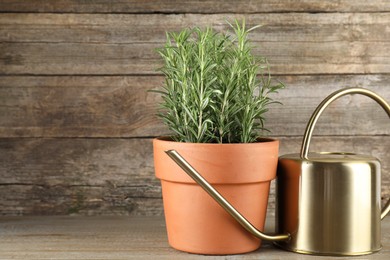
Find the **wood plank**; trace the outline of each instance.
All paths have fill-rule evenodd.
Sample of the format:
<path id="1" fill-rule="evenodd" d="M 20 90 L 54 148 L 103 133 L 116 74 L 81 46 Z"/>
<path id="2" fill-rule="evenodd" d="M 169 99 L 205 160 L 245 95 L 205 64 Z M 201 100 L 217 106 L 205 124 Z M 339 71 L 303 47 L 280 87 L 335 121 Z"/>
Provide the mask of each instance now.
<path id="1" fill-rule="evenodd" d="M 32 0 L 28 1 L 16 0 L 0 0 L 0 12 L 38 12 L 61 13 L 155 13 L 254 13 L 281 12 L 386 12 L 390 11 L 390 5 L 388 1 L 380 0 L 365 1 L 361 0 L 350 1 L 346 0 L 337 1 L 303 0 L 296 2 L 272 0 L 265 0 L 256 2 L 245 0 L 229 0 L 216 2 L 211 0 L 201 1 L 187 0 L 183 1 L 173 0 L 147 0 L 149 1 L 129 0 L 111 1 L 107 0 L 91 1 L 63 0 L 57 0 L 53 2 L 42 0 Z"/>
<path id="2" fill-rule="evenodd" d="M 143 74 L 154 75 L 161 63 L 154 49 L 161 46 L 165 40 L 165 31 L 176 31 L 184 27 L 212 25 L 218 30 L 226 28 L 225 20 L 245 16 L 225 15 L 201 15 L 197 14 L 181 15 L 83 14 L 25 14 L 3 13 L 0 17 L 0 70 L 0 74 L 86 75 L 92 74 L 96 75 Z M 388 55 L 390 51 L 390 35 L 385 33 L 390 19 L 390 13 L 339 13 L 335 14 L 283 13 L 284 14 L 245 15 L 249 25 L 266 24 L 262 29 L 255 30 L 252 37 L 255 47 L 255 53 L 260 53 L 268 57 L 274 74 L 319 74 L 362 73 L 388 73 L 390 69 Z"/>
<path id="3" fill-rule="evenodd" d="M 4 217 L 0 218 L 1 240 L 0 255 L 5 259 L 131 259 L 208 259 L 212 260 L 235 259 L 290 259 L 294 260 L 305 259 L 329 259 L 329 257 L 310 256 L 284 251 L 273 246 L 271 242 L 263 241 L 260 249 L 250 253 L 231 256 L 209 256 L 190 254 L 175 250 L 168 245 L 164 219 L 160 217 L 109 217 L 105 216 L 91 217 L 55 217 L 40 216 L 38 217 Z M 364 259 L 388 260 L 390 253 L 390 217 L 382 220 L 382 241 L 383 249 L 375 254 L 364 256 Z M 265 227 L 266 233 L 273 233 L 275 224 L 273 218 L 268 218 Z M 351 257 L 340 257 L 336 259 L 351 259 Z"/>
<path id="4" fill-rule="evenodd" d="M 2 198 L 0 201 L 0 216 L 19 216 L 34 215 L 38 216 L 51 215 L 75 215 L 96 216 L 100 215 L 127 216 L 159 216 L 163 215 L 162 197 L 152 197 L 140 194 L 140 190 L 143 189 L 142 185 L 116 187 L 104 186 L 72 186 L 67 184 L 51 186 L 28 184 L 0 184 Z M 156 188 L 160 187 L 156 185 Z"/>
<path id="5" fill-rule="evenodd" d="M 36 138 L 6 138 L 0 139 L 1 149 L 1 183 L 10 185 L 17 184 L 37 184 L 43 186 L 67 185 L 72 186 L 104 186 L 133 188 L 133 192 L 143 193 L 153 197 L 160 190 L 153 188 L 157 181 L 153 176 L 152 145 L 151 139 L 116 139 L 104 138 L 100 139 L 62 138 L 58 139 Z"/>
<path id="6" fill-rule="evenodd" d="M 154 178 L 151 150 L 151 141 L 134 139 L 127 140 L 117 139 L 1 139 L 0 144 L 1 149 L 0 184 L 1 189 L 0 215 L 24 215 L 77 214 L 93 215 L 106 214 L 139 214 L 146 215 L 162 213 L 160 189 L 158 180 Z"/>
<path id="7" fill-rule="evenodd" d="M 161 190 L 159 182 L 154 176 L 152 148 L 151 139 L 65 139 L 8 138 L 0 140 L 0 211 L 0 215 L 64 215 L 68 214 L 91 215 L 161 215 L 163 211 L 161 197 Z M 382 192 L 383 202 L 390 197 L 390 157 L 390 138 L 386 136 L 359 136 L 353 137 L 345 136 L 343 137 L 315 137 L 312 142 L 311 151 L 336 151 L 353 152 L 372 155 L 378 157 L 382 162 Z M 280 154 L 296 153 L 300 150 L 301 137 L 280 137 L 281 143 Z M 269 213 L 273 214 L 275 205 L 274 188 L 270 196 Z"/>
<path id="8" fill-rule="evenodd" d="M 218 31 L 231 29 L 226 21 L 245 18 L 247 26 L 263 25 L 263 27 L 255 30 L 251 33 L 251 39 L 257 42 L 281 42 L 285 41 L 298 42 L 314 42 L 321 41 L 329 43 L 339 41 L 379 41 L 384 39 L 390 16 L 388 13 L 343 13 L 331 14 L 293 13 L 253 15 L 187 14 L 164 15 L 160 14 L 143 14 L 139 15 L 127 14 L 70 14 L 0 13 L 1 32 L 0 37 L 1 42 L 20 43 L 85 43 L 108 44 L 155 43 L 166 43 L 165 31 L 177 31 L 183 28 L 197 26 L 202 27 L 211 26 Z"/>
<path id="9" fill-rule="evenodd" d="M 7 76 L 1 77 L 0 84 L 0 136 L 7 137 L 19 136 L 50 137 L 81 137 L 85 136 L 96 137 L 127 137 L 156 135 L 167 130 L 154 116 L 157 111 L 156 104 L 160 99 L 158 95 L 146 92 L 150 89 L 155 88 L 162 83 L 162 77 L 65 77 L 41 77 Z"/>
<path id="10" fill-rule="evenodd" d="M 160 87 L 163 81 L 162 77 L 156 76 L 5 76 L 0 76 L 0 137 L 136 137 L 155 136 L 169 134 L 168 130 L 155 115 L 158 109 L 158 104 L 161 100 L 158 94 L 147 92 L 147 90 Z M 365 87 L 374 91 L 390 102 L 390 78 L 386 75 L 321 75 L 301 76 L 277 76 L 288 87 L 275 97 L 285 105 L 276 105 L 272 107 L 267 116 L 266 126 L 277 136 L 302 136 L 308 121 L 315 108 L 327 95 L 341 88 L 354 86 Z M 331 105 L 318 122 L 316 133 L 320 135 L 390 135 L 389 121 L 386 114 L 375 102 L 365 97 L 356 96 L 343 98 Z"/>
<path id="11" fill-rule="evenodd" d="M 286 84 L 287 88 L 280 93 L 280 100 L 284 106 L 277 106 L 273 107 L 268 116 L 267 122 L 275 135 L 286 136 L 302 136 L 311 115 L 322 100 L 335 91 L 347 87 L 363 87 L 371 90 L 379 94 L 390 103 L 390 92 L 387 75 L 362 75 L 356 76 L 348 75 L 322 76 L 302 76 L 298 77 L 288 76 L 279 78 Z M 330 105 L 321 117 L 316 126 L 315 130 L 315 134 L 320 135 L 328 135 L 332 136 L 337 135 L 351 136 L 356 135 L 390 135 L 389 119 L 387 115 L 379 105 L 374 101 L 366 97 L 359 95 L 342 97 Z"/>

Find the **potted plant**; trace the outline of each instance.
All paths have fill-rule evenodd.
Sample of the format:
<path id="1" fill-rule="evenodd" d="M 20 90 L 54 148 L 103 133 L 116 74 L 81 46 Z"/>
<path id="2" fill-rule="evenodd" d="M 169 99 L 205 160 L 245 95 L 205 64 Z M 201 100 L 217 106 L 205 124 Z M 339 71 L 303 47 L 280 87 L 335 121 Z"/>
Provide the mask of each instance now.
<path id="1" fill-rule="evenodd" d="M 275 102 L 269 95 L 276 92 L 283 87 L 282 83 L 271 80 L 267 59 L 254 55 L 248 39 L 249 32 L 257 27 L 246 29 L 245 22 L 235 21 L 235 25 L 229 24 L 234 34 L 216 32 L 211 28 L 203 29 L 199 28 L 185 29 L 178 33 L 167 33 L 167 40 L 165 46 L 157 50 L 164 62 L 161 72 L 165 75 L 165 82 L 162 90 L 154 90 L 162 95 L 161 110 L 158 115 L 173 133 L 172 136 L 157 138 L 153 140 L 155 171 L 156 175 L 161 181 L 165 216 L 169 243 L 174 248 L 192 253 L 207 254 L 236 254 L 256 250 L 262 242 L 249 234 L 211 198 L 165 154 L 166 150 L 175 149 L 196 169 L 257 228 L 263 230 L 268 200 L 270 181 L 275 178 L 278 155 L 278 140 L 260 137 L 264 130 L 264 116 L 270 104 Z"/>

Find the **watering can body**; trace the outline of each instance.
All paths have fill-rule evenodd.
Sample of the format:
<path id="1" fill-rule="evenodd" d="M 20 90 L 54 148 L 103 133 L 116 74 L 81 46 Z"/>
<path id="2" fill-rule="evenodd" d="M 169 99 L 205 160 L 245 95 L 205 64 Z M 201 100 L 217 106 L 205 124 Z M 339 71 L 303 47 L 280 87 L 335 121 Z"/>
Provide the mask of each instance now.
<path id="1" fill-rule="evenodd" d="M 380 195 L 381 185 L 380 162 L 375 157 L 354 154 L 332 153 L 310 153 L 307 159 L 302 159 L 299 154 L 288 154 L 279 158 L 277 183 L 276 229 L 277 233 L 289 233 L 292 238 L 288 241 L 281 241 L 275 242 L 276 245 L 290 251 L 309 254 L 326 255 L 363 255 L 381 250 L 381 199 Z"/>
<path id="2" fill-rule="evenodd" d="M 351 94 L 359 94 L 369 97 L 378 103 L 390 117 L 390 105 L 382 98 L 372 91 L 361 88 L 347 88 L 335 92 L 323 100 L 316 109 L 308 122 L 303 139 L 300 153 L 281 156 L 278 163 L 277 206 L 277 224 L 276 229 L 280 232 L 288 232 L 291 239 L 287 242 L 277 241 L 276 245 L 291 251 L 310 254 L 329 255 L 362 255 L 372 253 L 381 250 L 381 221 L 390 210 L 389 201 L 382 211 L 381 208 L 381 168 L 379 160 L 371 156 L 361 155 L 350 153 L 309 153 L 310 143 L 315 125 L 323 111 L 334 101 L 343 96 Z"/>

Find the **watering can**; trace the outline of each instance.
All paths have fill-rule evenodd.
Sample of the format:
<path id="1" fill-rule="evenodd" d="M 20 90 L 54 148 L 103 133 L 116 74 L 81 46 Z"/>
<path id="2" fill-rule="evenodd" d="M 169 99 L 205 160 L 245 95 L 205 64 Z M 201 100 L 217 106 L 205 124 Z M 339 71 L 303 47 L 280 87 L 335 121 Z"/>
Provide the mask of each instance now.
<path id="1" fill-rule="evenodd" d="M 346 88 L 335 92 L 327 97 L 315 110 L 307 125 L 300 154 L 289 154 L 279 157 L 277 178 L 276 235 L 266 234 L 256 228 L 242 215 L 174 149 L 165 152 L 228 213 L 249 232 L 257 238 L 272 241 L 279 247 L 291 251 L 305 254 L 328 255 L 340 256 L 345 255 L 364 255 L 381 250 L 381 220 L 390 212 L 390 199 L 382 210 L 381 207 L 381 184 L 380 161 L 372 156 L 349 153 L 337 153 L 329 152 L 309 153 L 310 142 L 315 125 L 320 116 L 327 106 L 340 97 L 351 94 L 360 94 L 372 98 L 383 108 L 390 117 L 390 106 L 385 100 L 373 92 L 363 88 Z"/>

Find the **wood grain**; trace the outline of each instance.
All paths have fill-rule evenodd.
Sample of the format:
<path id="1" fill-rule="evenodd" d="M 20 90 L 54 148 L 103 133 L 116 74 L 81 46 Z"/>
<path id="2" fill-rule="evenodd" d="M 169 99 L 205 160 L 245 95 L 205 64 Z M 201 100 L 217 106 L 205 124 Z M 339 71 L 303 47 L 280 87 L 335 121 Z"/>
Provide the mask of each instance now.
<path id="1" fill-rule="evenodd" d="M 161 46 L 165 40 L 165 31 L 176 31 L 186 27 L 211 25 L 219 30 L 228 28 L 224 20 L 245 16 L 225 15 L 202 15 L 198 14 L 180 15 L 84 14 L 26 14 L 4 13 L 0 15 L 0 74 L 69 75 L 95 75 L 142 74 L 155 75 L 160 62 L 155 49 Z M 390 34 L 386 34 L 390 13 L 343 13 L 331 14 L 287 13 L 282 14 L 246 15 L 248 26 L 259 24 L 266 24 L 263 28 L 253 32 L 252 40 L 256 46 L 254 52 L 268 57 L 273 74 L 389 73 L 390 69 L 388 55 L 390 51 Z"/>
<path id="2" fill-rule="evenodd" d="M 389 32 L 390 2 L 382 0 L 364 1 L 333 0 L 329 1 L 310 0 L 294 1 L 267 0 L 261 1 L 192 1 L 162 0 L 140 1 L 128 0 L 110 1 L 106 0 L 86 1 L 0 0 L 0 215 L 163 215 L 160 185 L 153 172 L 151 137 L 170 133 L 155 117 L 159 96 L 145 91 L 160 86 L 163 79 L 157 69 L 161 64 L 155 49 L 165 44 L 165 31 L 177 31 L 185 27 L 210 25 L 219 31 L 227 29 L 226 20 L 246 18 L 248 26 L 263 24 L 262 28 L 254 31 L 251 37 L 255 53 L 267 56 L 271 65 L 271 73 L 288 86 L 277 98 L 285 106 L 274 106 L 268 114 L 267 127 L 282 141 L 281 154 L 299 151 L 301 139 L 307 122 L 315 107 L 331 92 L 346 86 L 368 87 L 390 101 L 390 36 Z M 333 103 L 319 121 L 315 132 L 318 136 L 313 141 L 313 150 L 352 151 L 373 154 L 383 160 L 383 201 L 390 196 L 390 185 L 388 152 L 390 130 L 386 114 L 372 101 L 364 97 L 350 96 Z M 270 212 L 274 211 L 274 193 L 270 197 Z M 28 256 L 40 256 L 39 249 Z M 171 259 L 171 255 L 161 257 Z"/>
<path id="3" fill-rule="evenodd" d="M 92 217 L 52 217 L 41 216 L 39 217 L 3 217 L 0 219 L 1 239 L 0 256 L 5 259 L 129 259 L 208 259 L 213 260 L 236 259 L 289 259 L 293 260 L 306 259 L 329 259 L 329 257 L 311 256 L 284 251 L 275 247 L 269 242 L 263 240 L 261 248 L 248 254 L 221 256 L 209 256 L 190 254 L 175 250 L 168 245 L 164 219 L 160 217 L 108 217 L 104 216 Z M 372 255 L 364 256 L 365 259 L 388 260 L 390 255 L 390 218 L 386 218 L 382 223 L 382 250 Z M 264 230 L 269 233 L 274 233 L 274 222 L 272 218 L 268 218 Z M 345 260 L 351 259 L 351 257 L 339 257 L 336 259 Z M 362 259 L 360 256 L 352 259 Z"/>
<path id="4" fill-rule="evenodd" d="M 158 214 L 162 214 L 160 189 L 158 180 L 154 178 L 151 153 L 152 149 L 150 140 L 94 139 L 2 139 L 0 143 L 1 156 L 0 207 L 0 215 L 26 215 L 71 214 L 75 213 L 88 215 L 111 214 Z"/>
<path id="5" fill-rule="evenodd" d="M 32 0 L 28 1 L 16 0 L 0 0 L 0 11 L 5 12 L 33 12 L 76 13 L 144 13 L 245 13 L 287 12 L 383 12 L 390 11 L 390 4 L 384 0 L 374 0 L 370 1 L 356 0 L 352 2 L 347 0 L 343 0 L 339 1 L 335 0 L 328 1 L 312 0 L 301 0 L 297 2 L 273 0 L 252 1 L 244 0 L 233 0 L 217 1 L 209 0 L 201 1 L 187 0 L 183 1 L 173 0 L 150 0 L 146 1 L 134 0 L 126 0 L 112 1 L 108 0 L 90 1 L 64 0 L 57 0 L 54 2 L 42 0 Z"/>
<path id="6" fill-rule="evenodd" d="M 35 77 L 7 76 L 0 79 L 0 135 L 4 137 L 20 136 L 29 137 L 121 137 L 148 136 L 164 132 L 164 128 L 155 117 L 157 110 L 156 102 L 160 101 L 159 96 L 146 91 L 161 85 L 162 77 L 109 77 L 103 76 L 87 77 Z"/>
<path id="7" fill-rule="evenodd" d="M 154 176 L 153 159 L 151 139 L 95 139 L 56 139 L 36 138 L 8 139 L 0 139 L 0 188 L 0 215 L 53 215 L 70 214 L 93 215 L 161 215 L 163 211 L 159 181 Z M 371 154 L 381 159 L 383 163 L 382 192 L 384 201 L 390 197 L 390 165 L 389 161 L 390 147 L 390 138 L 384 136 L 370 137 L 325 137 L 321 136 L 313 139 L 311 151 L 339 151 Z M 301 137 L 280 137 L 281 145 L 280 154 L 295 153 L 299 152 Z M 274 191 L 272 191 L 270 198 L 269 212 L 273 214 L 275 205 Z"/>
<path id="8" fill-rule="evenodd" d="M 157 104 L 161 101 L 159 94 L 147 92 L 147 90 L 158 88 L 162 86 L 163 78 L 158 76 L 41 76 L 1 76 L 0 81 L 0 137 L 134 137 L 157 136 L 171 133 L 155 115 L 158 110 Z M 390 78 L 386 75 L 321 75 L 301 76 L 292 75 L 276 77 L 286 84 L 287 88 L 274 98 L 282 102 L 284 106 L 276 105 L 268 112 L 266 124 L 275 136 L 302 136 L 309 118 L 318 104 L 330 93 L 344 87 L 365 87 L 374 91 L 390 102 Z M 331 105 L 318 122 L 316 133 L 322 135 L 377 135 L 390 134 L 390 123 L 384 111 L 373 101 L 365 97 L 355 96 L 349 96 L 343 98 Z"/>

